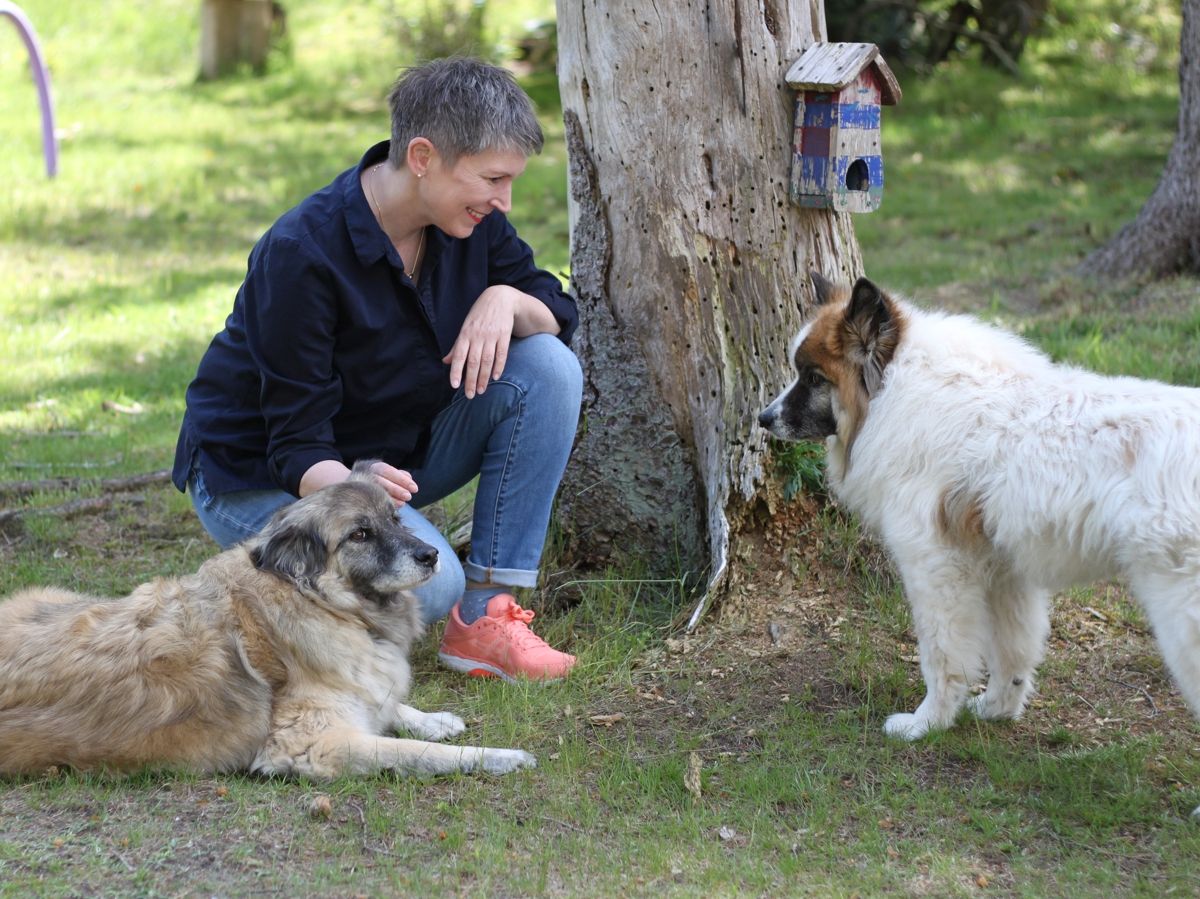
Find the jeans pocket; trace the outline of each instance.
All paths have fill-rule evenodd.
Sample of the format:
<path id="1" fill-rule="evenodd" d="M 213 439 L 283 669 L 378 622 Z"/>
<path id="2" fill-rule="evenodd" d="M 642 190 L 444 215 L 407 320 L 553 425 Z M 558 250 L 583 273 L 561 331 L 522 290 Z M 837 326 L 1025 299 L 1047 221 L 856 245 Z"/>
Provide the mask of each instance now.
<path id="1" fill-rule="evenodd" d="M 186 487 L 194 505 L 206 511 L 210 510 L 215 500 L 206 488 L 203 477 L 194 459 L 189 471 Z"/>

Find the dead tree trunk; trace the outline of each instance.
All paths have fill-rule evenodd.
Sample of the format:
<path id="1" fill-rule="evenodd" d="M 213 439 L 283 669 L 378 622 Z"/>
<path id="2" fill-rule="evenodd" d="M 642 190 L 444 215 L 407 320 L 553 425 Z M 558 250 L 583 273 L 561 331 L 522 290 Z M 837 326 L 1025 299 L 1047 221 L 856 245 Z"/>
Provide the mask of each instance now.
<path id="1" fill-rule="evenodd" d="M 1180 104 L 1177 134 L 1158 185 L 1133 222 L 1124 226 L 1110 242 L 1089 256 L 1080 268 L 1086 273 L 1121 278 L 1139 274 L 1157 278 L 1184 272 L 1200 272 L 1200 107 L 1200 0 L 1183 0 L 1180 65 Z"/>
<path id="2" fill-rule="evenodd" d="M 799 208 L 788 200 L 794 99 L 783 79 L 789 66 L 825 30 L 820 0 L 643 3 L 638 0 L 559 0 L 558 9 L 560 84 L 570 159 L 573 285 L 583 318 L 577 340 L 586 378 L 583 427 L 559 500 L 559 514 L 570 549 L 587 562 L 643 558 L 654 572 L 706 576 L 712 597 L 721 588 L 732 541 L 736 541 L 764 476 L 765 439 L 754 424 L 758 410 L 787 377 L 786 349 L 809 303 L 807 271 L 814 268 L 841 280 L 860 273 L 861 259 L 848 215 Z"/>

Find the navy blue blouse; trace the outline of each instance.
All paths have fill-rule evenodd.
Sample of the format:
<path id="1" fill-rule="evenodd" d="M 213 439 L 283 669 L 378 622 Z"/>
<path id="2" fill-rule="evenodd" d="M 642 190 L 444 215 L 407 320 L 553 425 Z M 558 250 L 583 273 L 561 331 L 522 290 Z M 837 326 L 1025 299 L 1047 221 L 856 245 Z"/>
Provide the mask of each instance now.
<path id="1" fill-rule="evenodd" d="M 283 215 L 259 241 L 249 256 L 248 271 L 223 330 L 212 341 L 186 394 L 186 408 L 176 452 L 172 481 L 183 491 L 192 466 L 198 466 L 211 493 L 278 487 L 298 496 L 300 478 L 313 464 L 332 459 L 351 465 L 358 458 L 381 458 L 402 469 L 420 466 L 432 419 L 452 400 L 448 366 L 440 360 L 449 352 L 473 303 L 488 286 L 507 283 L 545 302 L 561 326 L 560 339 L 568 344 L 578 322 L 576 305 L 554 276 L 536 267 L 532 253 L 501 212 L 492 211 L 467 239 L 454 239 L 430 225 L 418 285 L 405 274 L 402 260 L 376 220 L 359 183 L 362 170 L 386 158 L 387 141 L 370 148 L 360 163 Z"/>

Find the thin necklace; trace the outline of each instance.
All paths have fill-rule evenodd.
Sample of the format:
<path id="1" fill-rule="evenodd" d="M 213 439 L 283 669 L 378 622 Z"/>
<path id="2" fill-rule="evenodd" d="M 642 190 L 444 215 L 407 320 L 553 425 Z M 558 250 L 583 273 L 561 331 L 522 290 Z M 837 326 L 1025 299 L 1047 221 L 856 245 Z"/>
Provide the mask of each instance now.
<path id="1" fill-rule="evenodd" d="M 426 229 L 422 227 L 418 247 L 411 267 L 405 269 L 405 273 L 415 282 L 417 271 L 422 261 L 425 242 Z M 379 223 L 386 236 L 387 230 L 381 209 L 375 196 L 372 178 L 367 178 L 367 189 Z M 370 169 L 371 176 L 384 164 L 381 162 Z"/>

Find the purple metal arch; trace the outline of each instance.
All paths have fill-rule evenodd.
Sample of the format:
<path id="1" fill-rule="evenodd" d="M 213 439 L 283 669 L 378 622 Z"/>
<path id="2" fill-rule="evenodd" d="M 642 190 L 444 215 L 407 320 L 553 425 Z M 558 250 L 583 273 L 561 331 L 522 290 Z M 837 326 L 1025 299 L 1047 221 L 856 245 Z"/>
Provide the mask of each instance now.
<path id="1" fill-rule="evenodd" d="M 58 142 L 55 130 L 53 103 L 51 95 L 49 76 L 34 28 L 21 9 L 14 3 L 4 0 L 0 0 L 0 16 L 6 16 L 13 21 L 27 49 L 31 71 L 38 91 L 41 111 L 43 150 L 48 177 L 53 177 L 57 174 L 58 160 Z"/>

